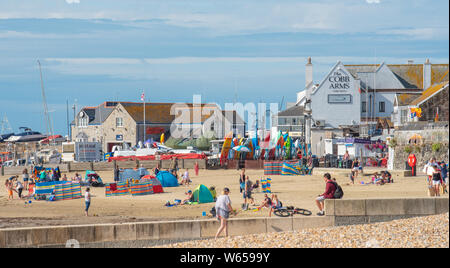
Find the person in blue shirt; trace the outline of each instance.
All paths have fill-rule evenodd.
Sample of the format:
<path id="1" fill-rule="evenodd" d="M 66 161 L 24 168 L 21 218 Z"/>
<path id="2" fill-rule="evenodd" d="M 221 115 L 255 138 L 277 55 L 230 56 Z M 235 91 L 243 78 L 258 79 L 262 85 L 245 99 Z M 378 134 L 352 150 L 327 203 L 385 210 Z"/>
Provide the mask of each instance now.
<path id="1" fill-rule="evenodd" d="M 444 193 L 448 193 L 447 189 L 448 183 L 448 168 L 444 161 L 442 161 L 440 165 L 441 167 L 441 177 L 443 181 L 443 183 Z"/>

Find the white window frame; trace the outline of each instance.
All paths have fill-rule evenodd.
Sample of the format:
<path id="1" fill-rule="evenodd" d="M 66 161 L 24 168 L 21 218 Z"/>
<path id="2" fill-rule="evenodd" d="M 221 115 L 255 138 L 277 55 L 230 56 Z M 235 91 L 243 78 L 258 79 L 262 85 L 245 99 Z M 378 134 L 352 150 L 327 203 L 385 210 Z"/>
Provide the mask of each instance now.
<path id="1" fill-rule="evenodd" d="M 121 117 L 116 117 L 116 127 L 124 127 L 123 120 L 123 118 Z"/>

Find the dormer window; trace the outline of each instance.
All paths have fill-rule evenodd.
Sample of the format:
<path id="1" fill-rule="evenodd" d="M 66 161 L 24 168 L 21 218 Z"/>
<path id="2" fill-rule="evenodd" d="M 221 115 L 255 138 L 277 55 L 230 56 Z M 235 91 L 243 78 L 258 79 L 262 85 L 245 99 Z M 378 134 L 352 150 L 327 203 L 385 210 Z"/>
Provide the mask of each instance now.
<path id="1" fill-rule="evenodd" d="M 86 127 L 88 126 L 89 118 L 86 113 L 82 112 L 80 112 L 78 119 L 78 127 Z"/>

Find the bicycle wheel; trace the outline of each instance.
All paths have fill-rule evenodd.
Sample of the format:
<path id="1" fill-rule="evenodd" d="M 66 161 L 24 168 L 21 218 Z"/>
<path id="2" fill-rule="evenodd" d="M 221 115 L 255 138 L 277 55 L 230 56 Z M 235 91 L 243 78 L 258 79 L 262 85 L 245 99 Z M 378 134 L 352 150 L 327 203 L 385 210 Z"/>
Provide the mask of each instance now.
<path id="1" fill-rule="evenodd" d="M 274 213 L 276 216 L 283 217 L 287 217 L 291 216 L 291 212 L 285 209 L 278 209 L 274 211 Z"/>
<path id="2" fill-rule="evenodd" d="M 295 214 L 299 214 L 301 215 L 308 216 L 312 215 L 312 212 L 308 210 L 299 208 L 297 208 L 294 210 Z"/>

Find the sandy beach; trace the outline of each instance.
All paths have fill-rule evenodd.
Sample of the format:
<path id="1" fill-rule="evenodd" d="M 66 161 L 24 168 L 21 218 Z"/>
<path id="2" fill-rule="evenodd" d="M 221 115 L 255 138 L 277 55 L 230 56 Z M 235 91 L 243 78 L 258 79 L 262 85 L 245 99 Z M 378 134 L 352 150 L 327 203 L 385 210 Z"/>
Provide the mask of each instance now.
<path id="1" fill-rule="evenodd" d="M 9 176 L 0 177 L 2 184 L 0 190 L 0 228 L 24 227 L 54 225 L 109 223 L 147 221 L 193 219 L 204 219 L 202 212 L 208 212 L 213 207 L 214 203 L 195 205 L 185 205 L 174 207 L 165 207 L 164 204 L 168 201 L 172 202 L 176 199 L 184 199 L 186 190 L 195 189 L 198 185 L 215 186 L 219 193 L 225 186 L 230 188 L 233 208 L 239 210 L 237 217 L 268 217 L 268 211 L 240 211 L 243 200 L 242 196 L 239 192 L 239 170 L 200 170 L 199 176 L 195 176 L 193 170 L 190 170 L 193 185 L 170 188 L 164 188 L 165 193 L 138 197 L 126 196 L 105 198 L 105 188 L 92 188 L 92 201 L 89 218 L 84 216 L 84 199 L 65 201 L 52 202 L 32 200 L 32 204 L 25 204 L 25 200 L 19 200 L 16 193 L 13 201 L 8 201 L 4 182 Z M 402 177 L 399 172 L 393 172 L 394 183 L 381 186 L 373 185 L 361 185 L 360 181 L 369 181 L 374 170 L 366 170 L 366 176 L 360 177 L 355 181 L 355 185 L 348 185 L 349 181 L 348 176 L 349 170 L 330 170 L 331 174 L 343 188 L 346 199 L 357 198 L 382 198 L 423 197 L 427 196 L 425 176 L 411 177 Z M 313 176 L 272 176 L 272 192 L 276 194 L 285 206 L 293 206 L 311 210 L 314 215 L 317 211 L 314 200 L 317 195 L 322 194 L 325 186 L 322 177 L 324 170 L 316 170 Z M 264 170 L 247 170 L 247 174 L 253 182 L 264 177 Z M 113 171 L 109 172 L 98 172 L 105 182 L 113 182 Z M 264 193 L 256 191 L 254 196 L 258 204 L 262 202 Z M 68 178 L 72 177 L 75 173 L 68 173 Z M 81 187 L 84 193 L 85 187 Z"/>

